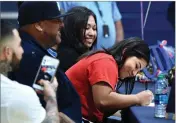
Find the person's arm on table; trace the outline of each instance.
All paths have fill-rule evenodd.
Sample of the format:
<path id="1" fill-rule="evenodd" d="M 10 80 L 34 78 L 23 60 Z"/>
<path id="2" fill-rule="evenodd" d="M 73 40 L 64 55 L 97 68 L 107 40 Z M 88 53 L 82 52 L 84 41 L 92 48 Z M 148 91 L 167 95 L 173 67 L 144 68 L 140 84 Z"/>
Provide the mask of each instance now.
<path id="1" fill-rule="evenodd" d="M 100 110 L 104 112 L 109 111 L 107 112 L 122 109 L 130 106 L 137 105 L 146 105 L 150 104 L 150 102 L 152 98 L 153 95 L 151 91 L 143 91 L 137 94 L 127 95 L 121 94 L 114 92 L 108 83 L 104 82 L 98 82 L 98 83 L 92 86 L 93 97 L 96 107 Z"/>

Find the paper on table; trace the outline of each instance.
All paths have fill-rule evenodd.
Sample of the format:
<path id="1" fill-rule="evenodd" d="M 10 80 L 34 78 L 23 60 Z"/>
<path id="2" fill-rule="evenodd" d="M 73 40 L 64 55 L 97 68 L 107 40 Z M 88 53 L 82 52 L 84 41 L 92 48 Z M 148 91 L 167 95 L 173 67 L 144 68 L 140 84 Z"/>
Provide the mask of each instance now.
<path id="1" fill-rule="evenodd" d="M 155 105 L 153 102 L 148 105 L 146 106 L 152 107 L 156 106 Z"/>

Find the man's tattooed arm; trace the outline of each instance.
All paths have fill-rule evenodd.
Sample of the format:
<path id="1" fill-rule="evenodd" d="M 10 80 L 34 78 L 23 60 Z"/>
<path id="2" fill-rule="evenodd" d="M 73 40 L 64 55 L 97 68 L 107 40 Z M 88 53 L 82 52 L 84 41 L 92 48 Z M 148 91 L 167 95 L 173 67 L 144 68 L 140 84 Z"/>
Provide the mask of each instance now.
<path id="1" fill-rule="evenodd" d="M 46 115 L 45 120 L 41 123 L 60 123 L 59 114 L 58 110 L 56 97 L 48 97 L 47 101 L 45 102 L 47 102 L 46 107 Z"/>
<path id="2" fill-rule="evenodd" d="M 61 112 L 59 112 L 59 116 L 60 120 L 61 123 L 76 123 L 68 117 L 68 116 Z"/>
<path id="3" fill-rule="evenodd" d="M 47 81 L 41 80 L 38 82 L 42 85 L 44 85 L 44 99 L 46 102 L 46 115 L 45 120 L 41 123 L 74 123 L 71 119 L 64 114 L 63 113 L 59 113 L 57 103 L 56 97 L 56 93 L 58 85 L 57 79 L 55 77 L 52 83 L 51 83 Z"/>

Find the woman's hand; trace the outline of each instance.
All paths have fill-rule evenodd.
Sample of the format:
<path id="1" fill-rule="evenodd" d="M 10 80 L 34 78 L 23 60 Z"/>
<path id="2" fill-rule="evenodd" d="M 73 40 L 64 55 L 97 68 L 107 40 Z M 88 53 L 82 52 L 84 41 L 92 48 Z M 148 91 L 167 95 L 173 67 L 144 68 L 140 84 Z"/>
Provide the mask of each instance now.
<path id="1" fill-rule="evenodd" d="M 154 98 L 153 93 L 149 90 L 145 90 L 147 91 L 143 91 L 137 94 L 136 94 L 138 101 L 138 105 L 145 106 L 150 104 Z"/>

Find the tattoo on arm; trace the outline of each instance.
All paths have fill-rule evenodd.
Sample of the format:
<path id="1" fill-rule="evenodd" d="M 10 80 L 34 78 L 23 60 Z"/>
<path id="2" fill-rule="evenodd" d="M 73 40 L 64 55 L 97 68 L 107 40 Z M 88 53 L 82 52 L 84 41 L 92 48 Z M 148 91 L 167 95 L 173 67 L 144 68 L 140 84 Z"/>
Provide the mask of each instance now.
<path id="1" fill-rule="evenodd" d="M 59 114 L 57 104 L 56 97 L 48 97 L 47 99 L 47 103 L 46 110 L 47 114 L 45 120 L 41 123 L 76 123 L 72 120 L 67 116 L 63 113 L 61 111 Z"/>
<path id="2" fill-rule="evenodd" d="M 60 112 L 59 114 L 60 120 L 61 123 L 76 123 L 69 118 L 69 117 L 64 114 L 65 113 Z"/>
<path id="3" fill-rule="evenodd" d="M 41 123 L 60 123 L 59 114 L 57 104 L 56 97 L 48 97 L 46 103 L 47 101 L 46 110 L 46 117 L 44 121 Z"/>

